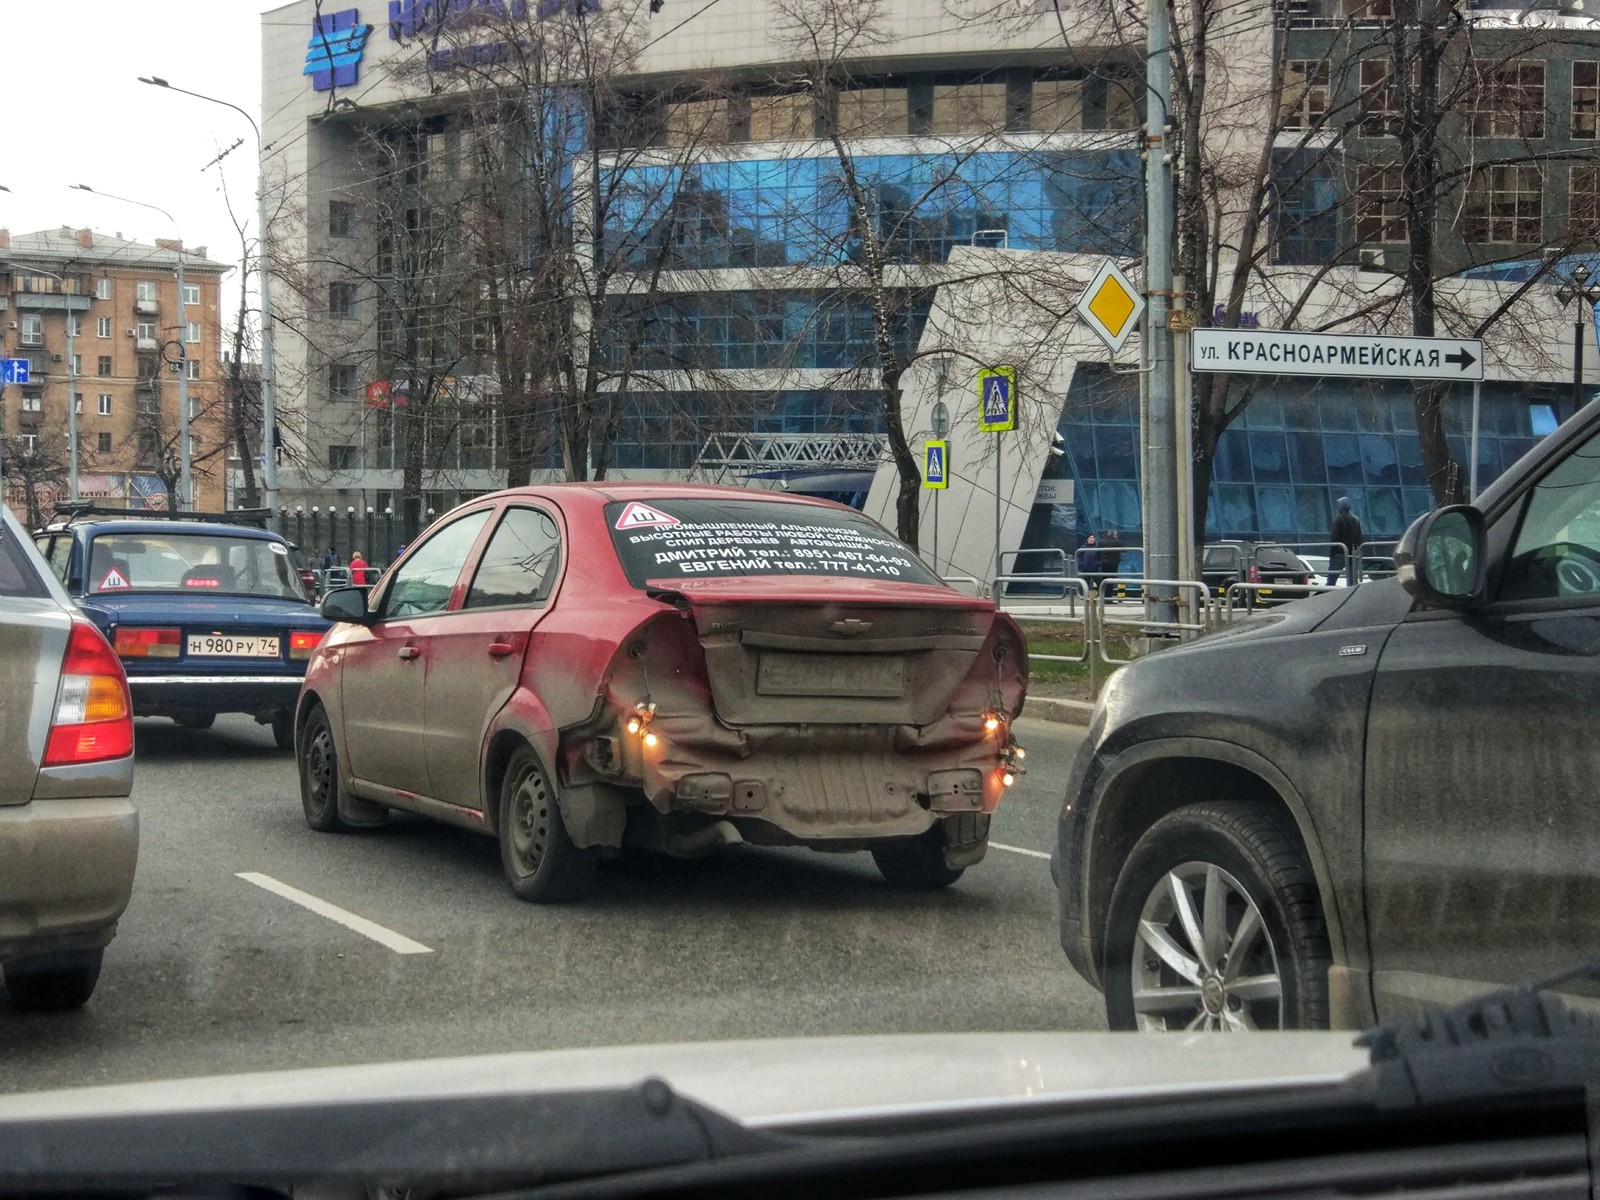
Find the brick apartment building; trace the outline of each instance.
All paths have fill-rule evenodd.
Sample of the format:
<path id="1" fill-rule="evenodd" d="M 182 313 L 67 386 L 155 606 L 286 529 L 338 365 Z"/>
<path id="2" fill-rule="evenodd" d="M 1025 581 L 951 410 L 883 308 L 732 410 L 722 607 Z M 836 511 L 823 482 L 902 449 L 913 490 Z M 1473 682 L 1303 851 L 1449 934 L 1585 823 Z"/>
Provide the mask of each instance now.
<path id="1" fill-rule="evenodd" d="M 182 242 L 160 239 L 151 245 L 89 230 L 63 228 L 16 235 L 0 229 L 0 346 L 5 357 L 29 360 L 29 383 L 6 385 L 0 399 L 5 501 L 22 520 L 36 520 L 69 495 L 68 392 L 73 391 L 78 417 L 79 497 L 116 506 L 161 508 L 175 495 L 180 449 L 180 373 L 188 376 L 194 508 L 206 510 L 223 508 L 227 458 L 225 374 L 221 365 L 220 279 L 232 266 L 207 259 L 205 247 L 183 248 Z M 179 297 L 176 269 L 181 254 L 185 294 Z M 72 323 L 72 365 L 68 361 L 68 321 Z"/>

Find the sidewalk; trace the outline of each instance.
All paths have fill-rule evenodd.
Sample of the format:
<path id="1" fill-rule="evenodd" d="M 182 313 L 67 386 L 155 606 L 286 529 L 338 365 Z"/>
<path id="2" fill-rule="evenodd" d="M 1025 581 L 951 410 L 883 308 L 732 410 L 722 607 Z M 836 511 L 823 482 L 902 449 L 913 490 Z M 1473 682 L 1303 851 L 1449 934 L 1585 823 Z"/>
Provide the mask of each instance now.
<path id="1" fill-rule="evenodd" d="M 1022 719 L 1035 719 L 1058 723 L 1085 726 L 1089 724 L 1095 708 L 1095 704 L 1077 700 L 1029 695 L 1025 701 L 1022 713 Z"/>

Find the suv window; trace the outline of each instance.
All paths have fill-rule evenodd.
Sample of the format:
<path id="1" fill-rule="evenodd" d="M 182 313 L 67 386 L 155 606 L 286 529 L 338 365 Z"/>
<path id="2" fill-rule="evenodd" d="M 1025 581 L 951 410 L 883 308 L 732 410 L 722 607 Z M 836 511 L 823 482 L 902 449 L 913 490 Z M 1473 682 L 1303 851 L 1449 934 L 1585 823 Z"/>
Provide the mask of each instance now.
<path id="1" fill-rule="evenodd" d="M 466 598 L 465 607 L 526 606 L 541 604 L 547 599 L 555 578 L 560 545 L 557 524 L 548 514 L 531 508 L 513 507 L 508 509 L 487 545 Z"/>
<path id="2" fill-rule="evenodd" d="M 1600 435 L 1594 435 L 1569 455 L 1533 487 L 1502 586 L 1500 598 L 1515 600 L 1600 595 Z"/>
<path id="3" fill-rule="evenodd" d="M 440 530 L 415 549 L 393 577 L 383 602 L 382 613 L 385 620 L 424 615 L 445 610 L 467 556 L 493 510 L 483 509 L 465 515 Z"/>

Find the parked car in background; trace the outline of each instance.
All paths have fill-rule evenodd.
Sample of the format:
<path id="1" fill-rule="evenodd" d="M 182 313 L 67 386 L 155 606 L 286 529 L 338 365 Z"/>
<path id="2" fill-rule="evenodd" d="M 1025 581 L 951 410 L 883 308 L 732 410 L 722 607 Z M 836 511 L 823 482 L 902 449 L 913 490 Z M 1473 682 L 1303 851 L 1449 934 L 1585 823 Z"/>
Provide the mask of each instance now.
<path id="1" fill-rule="evenodd" d="M 1600 764 L 1592 727 L 1600 716 L 1600 406 L 1587 406 L 1485 490 L 1476 506 L 1450 505 L 1418 519 L 1398 545 L 1396 577 L 1324 593 L 1121 668 L 1107 683 L 1066 789 L 1052 869 L 1059 891 L 1061 943 L 1074 969 L 1103 990 L 1112 1028 L 1166 1030 L 1367 1025 L 1516 981 L 1536 979 L 1593 956 L 1600 943 L 1600 825 L 1594 821 L 1594 783 Z"/>
<path id="2" fill-rule="evenodd" d="M 329 626 L 306 597 L 290 544 L 277 534 L 230 519 L 229 514 L 128 513 L 78 506 L 62 521 L 33 535 L 37 546 L 68 593 L 110 641 L 127 671 L 136 716 L 165 716 L 190 729 L 209 728 L 218 713 L 242 711 L 271 726 L 280 749 L 293 748 L 292 713 L 306 665 Z"/>
<path id="3" fill-rule="evenodd" d="M 1272 585 L 1303 585 L 1320 582 L 1305 559 L 1285 546 L 1240 541 L 1207 544 L 1203 549 L 1201 570 L 1203 582 L 1221 599 L 1235 583 L 1267 585 L 1235 594 L 1235 603 L 1248 608 L 1279 603 L 1304 596 L 1303 592 L 1276 592 Z"/>
<path id="4" fill-rule="evenodd" d="M 12 1004 L 23 1011 L 75 1008 L 88 1000 L 97 985 L 104 952 L 130 899 L 138 848 L 138 819 L 129 798 L 133 776 L 132 708 L 123 668 L 102 634 L 79 613 L 12 515 L 0 507 L 0 692 L 6 717 L 0 724 L 0 966 Z"/>
<path id="5" fill-rule="evenodd" d="M 1012 732 L 1027 686 L 1026 643 L 1017 624 L 986 600 L 943 585 L 904 544 L 854 510 L 833 503 L 747 489 L 644 484 L 527 487 L 470 501 L 438 521 L 368 595 L 353 587 L 328 594 L 321 610 L 338 624 L 312 659 L 298 708 L 296 741 L 305 819 L 317 831 L 381 823 L 390 808 L 406 809 L 499 837 L 503 870 L 514 894 L 531 901 L 567 900 L 586 890 L 597 858 L 630 845 L 686 856 L 743 840 L 837 851 L 870 850 L 883 876 L 905 886 L 947 886 L 985 855 L 990 815 L 1022 767 Z"/>

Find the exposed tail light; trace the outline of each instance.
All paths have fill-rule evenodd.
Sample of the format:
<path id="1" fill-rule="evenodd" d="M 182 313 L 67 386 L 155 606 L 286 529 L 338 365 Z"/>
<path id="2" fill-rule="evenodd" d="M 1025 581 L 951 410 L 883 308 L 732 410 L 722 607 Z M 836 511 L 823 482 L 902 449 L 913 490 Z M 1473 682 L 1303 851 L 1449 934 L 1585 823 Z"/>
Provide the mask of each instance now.
<path id="1" fill-rule="evenodd" d="M 325 635 L 323 631 L 296 631 L 290 633 L 289 642 L 289 658 L 294 659 L 308 659 L 316 649 Z"/>
<path id="2" fill-rule="evenodd" d="M 63 663 L 58 699 L 42 762 L 46 767 L 97 762 L 124 757 L 133 752 L 133 736 L 131 706 L 127 682 L 121 663 L 99 631 L 87 622 L 75 620 Z"/>
<path id="3" fill-rule="evenodd" d="M 176 628 L 144 628 L 123 626 L 114 631 L 114 644 L 116 655 L 123 658 L 178 658 L 182 639 L 181 630 Z"/>
<path id="4" fill-rule="evenodd" d="M 1248 582 L 1255 584 L 1261 583 L 1261 572 L 1259 567 L 1252 565 L 1248 570 Z"/>

